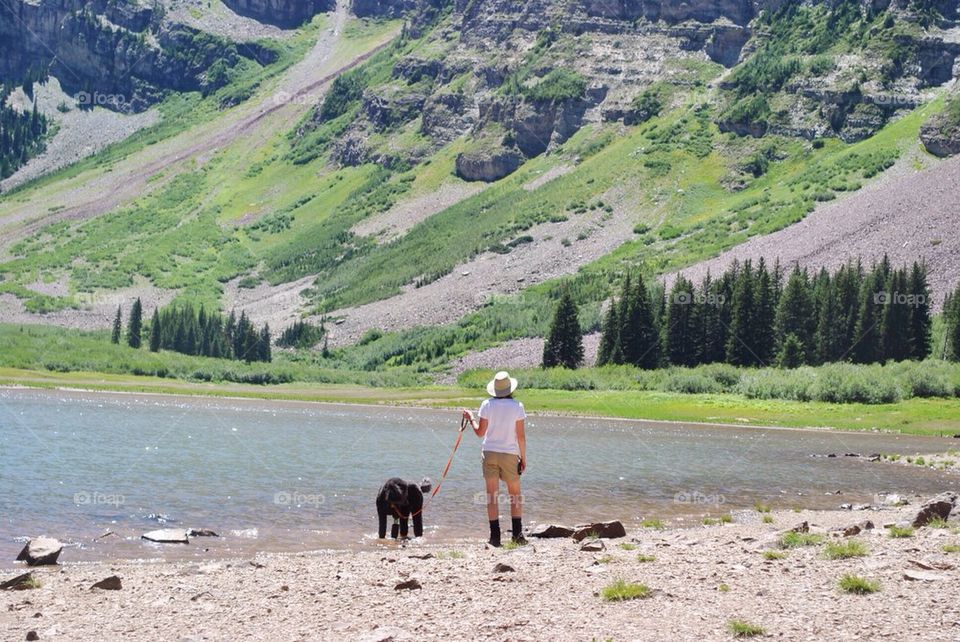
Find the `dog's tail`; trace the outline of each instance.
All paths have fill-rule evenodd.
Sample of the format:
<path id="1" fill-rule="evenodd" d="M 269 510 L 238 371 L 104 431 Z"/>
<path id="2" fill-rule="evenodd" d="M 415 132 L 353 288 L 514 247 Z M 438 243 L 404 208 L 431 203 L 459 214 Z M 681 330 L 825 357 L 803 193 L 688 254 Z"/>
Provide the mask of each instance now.
<path id="1" fill-rule="evenodd" d="M 426 494 L 430 492 L 432 488 L 432 480 L 428 477 L 424 477 L 421 481 L 419 486 L 422 493 Z"/>

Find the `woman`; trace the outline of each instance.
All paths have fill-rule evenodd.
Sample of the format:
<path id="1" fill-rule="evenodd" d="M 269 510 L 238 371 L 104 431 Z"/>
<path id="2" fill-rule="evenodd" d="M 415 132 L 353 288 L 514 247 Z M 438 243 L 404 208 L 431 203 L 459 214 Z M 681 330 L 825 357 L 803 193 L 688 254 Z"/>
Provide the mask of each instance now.
<path id="1" fill-rule="evenodd" d="M 522 504 L 520 475 L 526 468 L 525 413 L 523 405 L 511 397 L 519 383 L 506 372 L 501 371 L 487 384 L 488 399 L 483 402 L 479 410 L 479 424 L 475 421 L 472 412 L 463 409 L 463 416 L 470 424 L 477 436 L 483 438 L 482 451 L 483 473 L 485 482 L 487 510 L 490 529 L 490 545 L 496 547 L 501 545 L 498 502 L 499 484 L 502 479 L 506 484 L 510 499 L 512 522 L 512 538 L 515 543 L 526 544 L 522 531 Z"/>

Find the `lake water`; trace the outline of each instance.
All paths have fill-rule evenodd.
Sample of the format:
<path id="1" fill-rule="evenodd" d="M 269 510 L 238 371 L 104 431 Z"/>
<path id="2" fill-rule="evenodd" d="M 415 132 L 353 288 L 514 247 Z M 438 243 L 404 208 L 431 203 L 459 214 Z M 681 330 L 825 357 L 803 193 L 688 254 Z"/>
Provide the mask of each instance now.
<path id="1" fill-rule="evenodd" d="M 63 561 L 126 557 L 201 558 L 257 552 L 376 546 L 374 497 L 386 477 L 437 478 L 454 442 L 459 424 L 458 412 L 371 407 L 0 389 L 0 566 L 9 566 L 26 537 L 47 534 L 71 543 Z M 523 475 L 527 523 L 621 519 L 630 526 L 649 516 L 694 524 L 702 516 L 752 507 L 757 501 L 781 508 L 835 508 L 843 502 L 871 501 L 876 493 L 927 494 L 958 487 L 958 478 L 930 470 L 824 455 L 849 452 L 937 452 L 956 445 L 954 439 L 652 423 L 532 416 L 528 421 L 528 471 Z M 468 432 L 439 495 L 426 511 L 426 542 L 486 536 L 478 438 Z M 143 532 L 164 526 L 215 529 L 223 538 L 194 538 L 189 546 L 153 545 L 138 539 Z M 93 541 L 109 530 L 117 535 Z"/>

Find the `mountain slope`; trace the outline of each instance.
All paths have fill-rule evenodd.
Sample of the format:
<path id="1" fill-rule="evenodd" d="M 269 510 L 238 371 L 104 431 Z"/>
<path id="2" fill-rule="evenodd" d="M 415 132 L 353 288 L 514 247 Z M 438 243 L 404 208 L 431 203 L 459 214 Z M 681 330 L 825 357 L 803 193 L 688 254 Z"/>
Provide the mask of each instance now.
<path id="1" fill-rule="evenodd" d="M 253 97 L 125 157 L 119 154 L 0 198 L 4 250 L 0 291 L 18 317 L 105 327 L 118 297 L 149 291 L 154 302 L 183 301 L 243 310 L 278 327 L 302 316 L 329 319 L 333 345 L 353 344 L 371 329 L 399 331 L 364 343 L 342 358 L 372 368 L 395 363 L 434 367 L 448 356 L 508 339 L 542 334 L 558 289 L 573 289 L 587 328 L 595 328 L 600 307 L 628 268 L 667 273 L 800 221 L 820 203 L 858 191 L 915 148 L 921 124 L 944 107 L 936 98 L 951 81 L 959 42 L 955 3 L 903 2 L 757 3 L 436 1 L 353 3 L 354 12 L 412 16 L 396 40 L 379 48 L 400 24 L 347 20 L 326 36 L 338 40 L 332 51 L 291 68 L 281 81 L 267 76 Z M 324 91 L 326 79 L 366 53 L 358 63 Z"/>

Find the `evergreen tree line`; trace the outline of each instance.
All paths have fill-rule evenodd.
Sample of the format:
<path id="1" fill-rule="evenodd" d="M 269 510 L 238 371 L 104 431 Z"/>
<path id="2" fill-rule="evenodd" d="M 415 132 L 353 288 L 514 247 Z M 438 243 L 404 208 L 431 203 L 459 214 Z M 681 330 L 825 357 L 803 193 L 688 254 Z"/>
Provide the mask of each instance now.
<path id="1" fill-rule="evenodd" d="M 944 307 L 944 317 L 946 329 L 946 334 L 942 350 L 942 357 L 950 359 L 954 361 L 960 361 L 960 284 L 958 284 L 955 290 L 946 296 Z"/>
<path id="2" fill-rule="evenodd" d="M 238 319 L 233 312 L 227 317 L 207 311 L 202 305 L 197 312 L 191 304 L 155 309 L 148 329 L 148 346 L 150 351 L 169 350 L 183 354 L 240 360 L 250 362 L 257 361 L 270 362 L 272 358 L 270 329 L 268 323 L 258 330 L 243 312 Z M 141 348 L 143 331 L 141 300 L 137 299 L 132 307 L 125 336 L 127 344 L 134 348 Z M 122 309 L 118 307 L 113 327 L 112 340 L 116 344 L 121 342 Z"/>
<path id="3" fill-rule="evenodd" d="M 0 88 L 0 178 L 7 178 L 43 149 L 45 136 L 48 130 L 48 119 L 39 112 L 35 101 L 31 111 L 22 112 L 5 104 L 12 88 L 3 84 Z"/>
<path id="4" fill-rule="evenodd" d="M 916 262 L 909 267 L 892 268 L 888 257 L 866 269 L 860 260 L 852 261 L 831 272 L 824 268 L 814 273 L 796 266 L 788 273 L 777 264 L 770 269 L 765 261 L 736 263 L 716 279 L 708 274 L 698 287 L 680 274 L 668 294 L 658 283 L 649 289 L 641 276 L 626 276 L 619 297 L 611 303 L 603 319 L 597 365 L 628 364 L 648 369 L 671 365 L 688 366 L 721 362 L 744 367 L 817 365 L 833 362 L 877 363 L 926 358 L 931 352 L 931 302 L 926 265 Z M 572 348 L 559 348 L 575 340 L 568 306 L 561 302 L 545 348 L 544 365 L 575 367 L 583 361 Z M 960 344 L 960 287 L 948 302 L 948 317 L 953 319 L 954 346 Z"/>

